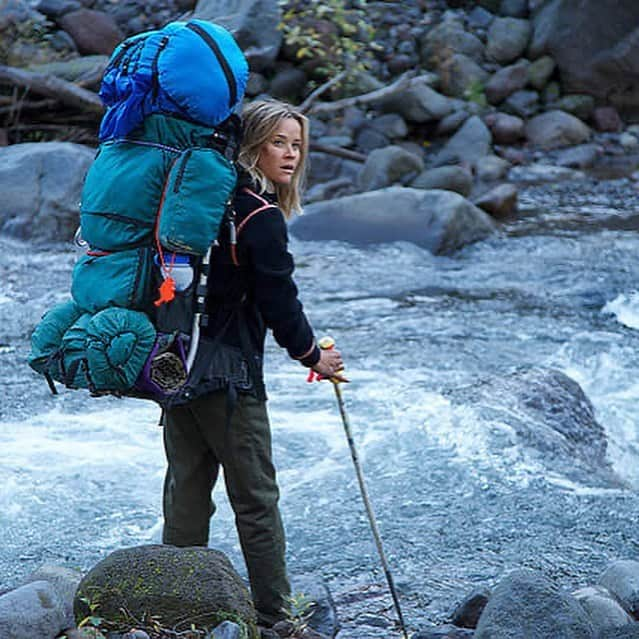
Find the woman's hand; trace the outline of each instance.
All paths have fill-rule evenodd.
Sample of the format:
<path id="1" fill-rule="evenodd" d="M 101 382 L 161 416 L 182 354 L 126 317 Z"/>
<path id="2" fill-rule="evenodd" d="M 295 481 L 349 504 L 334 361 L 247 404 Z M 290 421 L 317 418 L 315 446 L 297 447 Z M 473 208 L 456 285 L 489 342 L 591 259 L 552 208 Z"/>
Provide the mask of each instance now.
<path id="1" fill-rule="evenodd" d="M 326 378 L 342 382 L 348 382 L 349 380 L 343 376 L 342 372 L 344 367 L 342 358 L 340 352 L 333 348 L 329 349 L 320 350 L 320 360 L 311 368 L 317 373 Z"/>

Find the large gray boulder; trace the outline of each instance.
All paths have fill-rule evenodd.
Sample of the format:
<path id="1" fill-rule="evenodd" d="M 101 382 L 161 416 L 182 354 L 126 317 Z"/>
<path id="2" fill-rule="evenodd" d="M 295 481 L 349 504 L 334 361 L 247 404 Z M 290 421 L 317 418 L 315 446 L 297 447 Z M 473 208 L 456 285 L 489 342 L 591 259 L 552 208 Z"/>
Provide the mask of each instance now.
<path id="1" fill-rule="evenodd" d="M 199 0 L 193 13 L 193 17 L 211 21 L 223 26 L 233 33 L 235 37 L 250 63 L 252 71 L 259 71 L 270 66 L 275 61 L 282 42 L 282 33 L 278 27 L 281 21 L 281 8 L 277 0 Z"/>
<path id="2" fill-rule="evenodd" d="M 528 121 L 525 127 L 525 135 L 531 143 L 544 149 L 551 149 L 565 146 L 581 144 L 589 140 L 591 136 L 591 131 L 589 127 L 575 116 L 559 110 L 552 110 L 537 116 Z"/>
<path id="3" fill-rule="evenodd" d="M 478 116 L 471 116 L 446 144 L 443 149 L 436 154 L 432 161 L 434 167 L 450 164 L 463 163 L 471 165 L 481 158 L 492 153 L 491 149 L 492 137 L 488 128 Z"/>
<path id="4" fill-rule="evenodd" d="M 45 581 L 37 581 L 25 585 L 0 596 L 0 639 L 53 639 L 63 630 L 67 628 L 63 606 L 53 586 Z"/>
<path id="5" fill-rule="evenodd" d="M 453 19 L 446 19 L 425 33 L 421 40 L 421 59 L 428 68 L 438 68 L 449 57 L 455 54 L 462 54 L 468 56 L 478 62 L 483 58 L 484 46 L 480 39 L 471 33 L 466 31 L 461 23 Z"/>
<path id="6" fill-rule="evenodd" d="M 407 122 L 422 123 L 439 121 L 452 112 L 454 107 L 450 99 L 431 88 L 432 76 L 426 75 L 413 78 L 408 86 L 391 93 L 375 102 L 374 106 L 387 113 L 395 113 L 401 115 Z"/>
<path id="7" fill-rule="evenodd" d="M 496 229 L 495 224 L 489 216 L 457 193 L 441 190 L 423 190 L 401 187 L 392 187 L 314 204 L 307 207 L 305 215 L 298 218 L 291 224 L 291 233 L 302 240 L 339 240 L 361 245 L 402 241 L 412 242 L 436 254 L 450 252 L 488 236 Z"/>
<path id="8" fill-rule="evenodd" d="M 475 87 L 482 87 L 490 75 L 471 58 L 463 54 L 454 54 L 442 63 L 440 67 L 440 82 L 442 92 L 446 95 L 461 98 L 465 96 Z"/>
<path id="9" fill-rule="evenodd" d="M 25 583 L 40 582 L 44 581 L 50 583 L 54 589 L 58 597 L 64 616 L 64 628 L 70 628 L 74 626 L 73 602 L 76 590 L 82 578 L 82 574 L 78 571 L 73 569 L 51 564 L 44 564 L 37 569 L 26 578 Z"/>
<path id="10" fill-rule="evenodd" d="M 609 565 L 600 576 L 597 583 L 602 586 L 615 596 L 625 610 L 631 614 L 636 618 L 639 617 L 639 561 L 633 560 L 618 560 Z"/>
<path id="11" fill-rule="evenodd" d="M 618 108 L 626 118 L 639 119 L 639 3 L 632 1 L 619 2 L 596 0 L 552 0 L 544 5 L 534 18 L 534 31 L 529 52 L 534 58 L 548 52 L 557 61 L 564 93 L 589 93 L 601 101 L 609 102 Z"/>
<path id="12" fill-rule="evenodd" d="M 562 591 L 552 582 L 541 574 L 530 570 L 518 570 L 505 577 L 497 586 L 489 600 L 480 617 L 474 637 L 476 639 L 571 639 L 595 639 L 594 629 L 586 613 L 577 600 L 570 594 Z"/>
<path id="13" fill-rule="evenodd" d="M 424 163 L 422 158 L 398 146 L 388 146 L 388 147 L 372 151 L 367 158 L 359 177 L 359 185 L 363 191 L 374 190 L 390 186 L 399 182 L 404 183 L 416 177 L 423 170 Z"/>
<path id="14" fill-rule="evenodd" d="M 95 155 L 95 151 L 86 146 L 65 142 L 22 143 L 0 148 L 0 190 L 2 197 L 0 204 L 0 232 L 38 243 L 71 239 L 79 223 L 79 203 L 85 174 Z"/>
<path id="15" fill-rule="evenodd" d="M 79 585 L 74 602 L 74 612 L 78 622 L 89 613 L 89 606 L 96 606 L 100 615 L 118 627 L 125 628 L 130 622 L 130 616 L 139 619 L 154 617 L 164 627 L 175 629 L 189 629 L 191 621 L 201 628 L 212 628 L 228 618 L 243 627 L 249 639 L 257 638 L 255 612 L 247 589 L 223 552 L 201 547 L 181 548 L 159 545 L 127 548 L 113 552 L 89 571 Z"/>
<path id="16" fill-rule="evenodd" d="M 613 627 L 617 628 L 621 628 L 633 623 L 633 619 L 614 598 L 609 591 L 601 586 L 589 586 L 573 592 L 573 594 L 587 612 L 597 633 Z"/>
<path id="17" fill-rule="evenodd" d="M 480 419 L 488 424 L 496 424 L 499 435 L 496 444 L 503 446 L 506 438 L 509 445 L 521 445 L 533 456 L 548 466 L 570 476 L 591 481 L 597 481 L 603 485 L 619 485 L 619 480 L 613 472 L 606 456 L 607 442 L 605 430 L 596 419 L 593 406 L 577 382 L 558 370 L 546 368 L 528 368 L 524 367 L 506 375 L 490 377 L 468 387 L 454 390 L 449 393 L 452 403 L 474 407 Z M 511 437 L 505 438 L 506 427 Z"/>
<path id="18" fill-rule="evenodd" d="M 522 55 L 528 45 L 532 30 L 529 21 L 510 17 L 495 19 L 488 30 L 487 38 L 486 57 L 501 64 L 507 64 L 512 62 Z"/>

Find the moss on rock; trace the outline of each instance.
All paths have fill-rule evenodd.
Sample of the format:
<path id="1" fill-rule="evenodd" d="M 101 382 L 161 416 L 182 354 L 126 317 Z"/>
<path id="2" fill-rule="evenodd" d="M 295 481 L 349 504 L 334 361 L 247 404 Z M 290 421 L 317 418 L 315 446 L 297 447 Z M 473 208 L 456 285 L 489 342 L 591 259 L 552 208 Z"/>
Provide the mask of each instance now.
<path id="1" fill-rule="evenodd" d="M 78 623 L 89 614 L 99 615 L 112 629 L 123 629 L 130 625 L 132 618 L 142 622 L 152 618 L 163 627 L 178 630 L 186 630 L 193 624 L 200 628 L 210 629 L 227 619 L 239 624 L 245 639 L 257 639 L 256 616 L 249 593 L 228 559 L 222 552 L 201 547 L 182 548 L 160 545 L 150 545 L 117 550 L 93 567 L 80 583 L 74 601 L 74 613 Z"/>

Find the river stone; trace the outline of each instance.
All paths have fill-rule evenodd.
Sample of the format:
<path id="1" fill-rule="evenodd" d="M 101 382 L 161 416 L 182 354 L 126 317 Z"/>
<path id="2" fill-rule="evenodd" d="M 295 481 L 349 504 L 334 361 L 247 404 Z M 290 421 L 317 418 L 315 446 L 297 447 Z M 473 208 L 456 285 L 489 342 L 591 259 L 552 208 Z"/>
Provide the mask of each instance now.
<path id="1" fill-rule="evenodd" d="M 492 189 L 491 189 L 474 200 L 475 205 L 496 218 L 503 218 L 512 215 L 517 209 L 518 190 L 513 184 L 502 184 Z"/>
<path id="2" fill-rule="evenodd" d="M 0 232 L 38 243 L 71 240 L 79 223 L 79 204 L 84 177 L 89 166 L 93 160 L 95 152 L 88 147 L 67 142 L 42 142 L 11 145 L 0 149 L 0 191 L 3 195 L 0 204 Z"/>
<path id="3" fill-rule="evenodd" d="M 594 629 L 585 612 L 576 599 L 568 593 L 562 591 L 543 575 L 531 570 L 517 570 L 508 575 L 498 584 L 481 615 L 474 637 L 478 639 L 547 639 L 595 639 Z"/>
<path id="4" fill-rule="evenodd" d="M 79 571 L 64 567 L 50 564 L 44 564 L 33 572 L 26 578 L 25 583 L 30 583 L 38 581 L 45 581 L 50 583 L 56 592 L 60 601 L 64 617 L 64 628 L 69 628 L 74 627 L 75 623 L 73 612 L 73 603 L 76 590 L 82 578 L 82 574 Z"/>
<path id="5" fill-rule="evenodd" d="M 423 169 L 424 164 L 422 158 L 398 146 L 389 146 L 385 148 L 373 150 L 368 156 L 359 176 L 358 182 L 361 189 L 369 191 L 386 187 L 399 182 L 409 181 Z"/>
<path id="6" fill-rule="evenodd" d="M 593 406 L 577 382 L 558 370 L 538 367 L 522 367 L 509 374 L 486 378 L 469 387 L 450 391 L 452 402 L 476 407 L 477 412 L 488 422 L 508 426 L 518 441 L 533 451 L 545 463 L 552 463 L 561 467 L 562 472 L 580 478 L 587 477 L 589 481 L 600 480 L 607 485 L 619 483 L 606 456 L 607 442 L 605 430 L 595 418 Z"/>
<path id="7" fill-rule="evenodd" d="M 436 167 L 448 164 L 465 163 L 472 165 L 479 159 L 491 153 L 492 136 L 488 128 L 478 116 L 471 116 L 464 124 L 437 154 L 432 161 L 432 166 Z"/>
<path id="8" fill-rule="evenodd" d="M 499 180 L 506 176 L 511 166 L 510 161 L 495 155 L 489 155 L 479 160 L 475 165 L 475 173 L 478 179 L 483 182 L 489 182 Z"/>
<path id="9" fill-rule="evenodd" d="M 452 623 L 456 626 L 473 629 L 476 628 L 479 618 L 489 599 L 491 594 L 491 589 L 483 587 L 473 591 L 468 595 L 457 605 L 452 614 L 451 619 Z"/>
<path id="10" fill-rule="evenodd" d="M 66 629 L 64 607 L 60 601 L 53 585 L 46 581 L 35 581 L 0 596 L 0 638 L 5 639 L 51 639 L 59 634 L 62 630 Z"/>
<path id="11" fill-rule="evenodd" d="M 618 560 L 609 565 L 600 576 L 598 579 L 598 584 L 604 587 L 618 600 L 625 610 L 636 618 L 639 618 L 639 562 L 634 560 Z"/>
<path id="12" fill-rule="evenodd" d="M 36 10 L 50 18 L 56 19 L 67 13 L 81 9 L 83 5 L 77 0 L 42 0 L 36 4 Z"/>
<path id="13" fill-rule="evenodd" d="M 506 17 L 495 19 L 488 30 L 487 39 L 486 54 L 487 58 L 492 60 L 501 64 L 507 64 L 514 61 L 522 55 L 526 49 L 531 35 L 531 26 L 528 20 L 524 20 L 515 18 Z"/>
<path id="14" fill-rule="evenodd" d="M 416 177 L 410 184 L 411 187 L 422 189 L 440 189 L 453 191 L 465 197 L 469 195 L 472 189 L 473 183 L 472 176 L 469 170 L 459 166 L 443 166 L 437 168 L 425 170 Z"/>
<path id="15" fill-rule="evenodd" d="M 555 70 L 556 64 L 554 60 L 551 56 L 543 56 L 531 63 L 528 68 L 528 82 L 535 90 L 540 91 L 546 87 Z"/>
<path id="16" fill-rule="evenodd" d="M 492 114 L 488 114 L 484 120 L 491 131 L 495 144 L 513 144 L 517 142 L 525 136 L 524 123 L 523 119 L 513 115 L 499 112 Z"/>
<path id="17" fill-rule="evenodd" d="M 81 82 L 88 78 L 95 78 L 102 75 L 108 63 L 109 57 L 104 55 L 91 55 L 78 57 L 67 60 L 50 62 L 42 64 L 35 64 L 28 66 L 29 70 L 37 73 L 54 75 L 70 82 Z"/>
<path id="18" fill-rule="evenodd" d="M 278 27 L 282 18 L 281 7 L 277 0 L 199 0 L 193 13 L 193 17 L 210 21 L 223 26 L 233 33 L 235 37 L 250 63 L 252 71 L 261 71 L 271 66 L 277 57 L 282 41 L 282 33 Z"/>
<path id="19" fill-rule="evenodd" d="M 401 88 L 376 101 L 374 105 L 382 111 L 401 115 L 407 122 L 422 123 L 440 120 L 452 112 L 453 108 L 450 100 L 430 87 L 432 80 L 431 75 L 415 77 L 408 87 Z"/>
<path id="20" fill-rule="evenodd" d="M 545 53 L 552 55 L 558 66 L 564 93 L 586 93 L 592 95 L 600 102 L 610 103 L 618 108 L 623 115 L 633 119 L 639 118 L 639 2 L 603 2 L 599 0 L 549 0 L 534 17 L 534 31 L 529 52 L 532 58 L 536 58 Z"/>
<path id="21" fill-rule="evenodd" d="M 586 177 L 584 173 L 580 171 L 561 166 L 557 166 L 550 164 L 534 163 L 526 166 L 516 166 L 511 169 L 508 174 L 508 179 L 512 181 L 521 182 L 532 182 L 536 183 L 547 182 L 554 182 L 560 180 L 580 180 Z"/>
<path id="22" fill-rule="evenodd" d="M 406 241 L 419 245 L 436 254 L 451 252 L 468 244 L 485 238 L 495 231 L 496 225 L 489 216 L 457 193 L 440 190 L 423 191 L 418 189 L 401 187 L 392 187 L 384 189 L 345 197 L 330 201 L 312 204 L 305 209 L 306 214 L 295 219 L 291 226 L 292 234 L 303 240 L 339 240 L 361 245 Z"/>
<path id="23" fill-rule="evenodd" d="M 229 618 L 245 628 L 250 639 L 257 636 L 256 617 L 249 593 L 228 559 L 221 551 L 199 547 L 181 548 L 161 545 L 149 545 L 116 550 L 90 570 L 79 585 L 74 602 L 75 617 L 78 622 L 88 614 L 87 601 L 98 608 L 100 615 L 119 626 L 126 627 L 130 619 L 123 611 L 140 620 L 153 615 L 163 626 L 177 629 L 188 628 L 191 621 L 202 627 L 213 627 Z"/>
<path id="24" fill-rule="evenodd" d="M 240 626 L 227 620 L 223 622 L 214 628 L 211 633 L 208 634 L 205 639 L 242 639 L 242 634 Z"/>
<path id="25" fill-rule="evenodd" d="M 614 627 L 619 628 L 627 625 L 633 623 L 633 619 L 613 597 L 607 589 L 600 586 L 589 586 L 573 592 L 574 597 L 578 600 L 589 615 L 595 629 L 599 633 L 608 628 Z"/>
<path id="26" fill-rule="evenodd" d="M 593 114 L 595 107 L 595 102 L 592 96 L 581 94 L 582 95 L 572 94 L 560 97 L 556 102 L 555 107 L 560 110 L 567 112 L 582 120 L 588 120 Z"/>
<path id="27" fill-rule="evenodd" d="M 269 88 L 271 96 L 281 99 L 286 99 L 297 103 L 304 92 L 308 78 L 305 72 L 298 68 L 291 66 L 280 70 L 276 73 L 270 82 Z"/>
<path id="28" fill-rule="evenodd" d="M 465 96 L 475 87 L 483 87 L 490 75 L 471 58 L 463 54 L 454 54 L 440 64 L 440 89 L 446 95 L 460 98 Z"/>
<path id="29" fill-rule="evenodd" d="M 579 169 L 584 169 L 591 168 L 596 162 L 601 152 L 600 146 L 594 144 L 586 144 L 568 148 L 559 152 L 555 159 L 555 162 L 558 166 Z"/>
<path id="30" fill-rule="evenodd" d="M 124 37 L 123 33 L 110 15 L 103 12 L 83 8 L 76 11 L 69 12 L 60 17 L 58 21 L 61 28 L 71 36 L 81 54 L 99 54 L 110 55 Z"/>
<path id="31" fill-rule="evenodd" d="M 503 16 L 518 18 L 526 18 L 528 15 L 528 0 L 502 0 L 499 13 Z"/>
<path id="32" fill-rule="evenodd" d="M 437 69 L 445 59 L 456 53 L 465 55 L 480 63 L 483 56 L 484 46 L 480 39 L 465 30 L 462 24 L 453 19 L 446 19 L 438 25 L 427 31 L 420 41 L 420 56 L 426 67 Z"/>
<path id="33" fill-rule="evenodd" d="M 602 630 L 596 639 L 639 639 L 639 623 L 634 623 L 624 627 L 613 627 Z"/>
<path id="34" fill-rule="evenodd" d="M 519 90 L 508 96 L 500 108 L 509 113 L 522 118 L 529 118 L 535 115 L 539 109 L 539 95 L 536 91 L 528 90 Z"/>
<path id="35" fill-rule="evenodd" d="M 537 116 L 529 121 L 525 127 L 526 136 L 531 143 L 544 149 L 551 149 L 571 145 L 580 144 L 587 141 L 591 134 L 589 127 L 576 117 L 559 110 L 552 110 Z"/>
<path id="36" fill-rule="evenodd" d="M 596 108 L 593 113 L 593 123 L 596 130 L 602 132 L 620 132 L 623 128 L 623 123 L 619 114 L 615 108 L 610 106 L 602 106 Z"/>
<path id="37" fill-rule="evenodd" d="M 455 111 L 441 120 L 437 125 L 435 132 L 436 136 L 440 137 L 449 136 L 455 133 L 470 116 L 469 112 L 463 108 Z"/>
<path id="38" fill-rule="evenodd" d="M 521 61 L 516 64 L 505 67 L 497 71 L 490 79 L 485 87 L 486 98 L 492 104 L 498 104 L 513 93 L 524 88 L 528 81 L 528 61 Z"/>

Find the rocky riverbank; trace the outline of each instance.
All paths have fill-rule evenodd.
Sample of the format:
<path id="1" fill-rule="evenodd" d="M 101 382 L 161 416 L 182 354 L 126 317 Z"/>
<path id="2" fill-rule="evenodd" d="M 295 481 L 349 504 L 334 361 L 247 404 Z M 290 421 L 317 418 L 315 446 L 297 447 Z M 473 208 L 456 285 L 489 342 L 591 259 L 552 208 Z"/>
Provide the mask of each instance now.
<path id="1" fill-rule="evenodd" d="M 119 2 L 75 0 L 0 3 L 1 58 L 0 141 L 0 183 L 4 196 L 0 211 L 1 242 L 19 263 L 3 264 L 3 281 L 25 304 L 33 296 L 45 307 L 65 288 L 74 254 L 44 253 L 48 278 L 31 275 L 28 288 L 21 268 L 32 268 L 30 244 L 69 240 L 77 225 L 77 208 L 83 176 L 93 156 L 94 131 L 99 112 L 89 113 L 65 91 L 44 89 L 43 78 L 54 76 L 94 94 L 111 48 L 126 35 L 158 26 L 191 11 L 233 26 L 252 64 L 249 97 L 267 94 L 302 103 L 312 122 L 313 148 L 307 214 L 293 225 L 292 232 L 302 239 L 336 239 L 368 244 L 407 239 L 436 253 L 449 252 L 502 229 L 523 234 L 535 220 L 515 224 L 524 202 L 543 198 L 532 184 L 558 185 L 567 200 L 583 189 L 596 198 L 589 176 L 624 178 L 601 189 L 618 189 L 621 198 L 635 198 L 639 136 L 636 88 L 629 80 L 639 59 L 633 35 L 639 9 L 619 7 L 612 10 L 597 2 L 497 0 L 479 2 L 439 1 L 325 3 L 333 11 L 322 16 L 303 13 L 310 3 L 236 2 L 234 15 L 226 15 L 228 2 Z M 615 562 L 581 590 L 567 592 L 539 572 L 520 571 L 510 574 L 488 591 L 468 593 L 445 626 L 412 628 L 414 639 L 473 637 L 483 639 L 562 638 L 607 639 L 639 636 L 639 568 L 635 562 Z M 68 613 L 80 575 L 69 575 L 72 585 L 60 589 L 49 574 L 37 574 L 26 584 L 0 596 L 0 636 L 52 638 L 76 622 Z M 299 52 L 311 45 L 314 57 L 346 39 L 358 43 L 351 53 L 366 62 L 341 86 L 327 86 L 331 76 Z M 11 317 L 1 324 L 0 350 L 6 370 L 22 370 L 29 332 L 43 308 L 30 309 L 28 321 Z M 30 411 L 28 371 L 12 380 L 5 392 L 0 415 L 13 418 Z M 238 637 L 241 628 L 228 624 L 213 637 Z M 290 35 L 296 23 L 306 33 L 320 44 Z M 564 433 L 559 443 L 577 451 L 573 433 Z M 387 627 L 390 609 L 367 620 Z M 576 201 L 574 225 L 589 224 Z M 346 58 L 330 59 L 336 74 Z M 579 464 L 592 462 L 588 446 Z M 87 628 L 74 636 L 91 636 Z"/>

